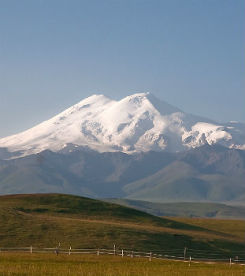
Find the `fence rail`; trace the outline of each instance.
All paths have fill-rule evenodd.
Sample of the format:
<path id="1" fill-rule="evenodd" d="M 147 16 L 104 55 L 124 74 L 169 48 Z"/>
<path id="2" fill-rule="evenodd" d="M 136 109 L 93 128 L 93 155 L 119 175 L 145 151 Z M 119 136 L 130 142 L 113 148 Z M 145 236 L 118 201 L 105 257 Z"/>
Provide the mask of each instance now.
<path id="1" fill-rule="evenodd" d="M 98 256 L 101 255 L 113 255 L 117 256 L 134 258 L 137 257 L 146 258 L 150 261 L 153 259 L 164 260 L 168 259 L 189 262 L 189 266 L 193 262 L 197 262 L 201 261 L 206 262 L 225 262 L 231 264 L 240 264 L 245 265 L 245 251 L 235 251 L 231 254 L 214 251 L 211 252 L 203 250 L 191 249 L 184 248 L 183 250 L 179 249 L 174 250 L 158 251 L 145 252 L 143 251 L 131 250 L 118 248 L 114 245 L 114 249 L 96 248 L 72 248 L 71 246 L 67 248 L 63 248 L 59 246 L 54 248 L 42 248 L 30 246 L 28 247 L 21 247 L 17 248 L 13 247 L 0 247 L 0 254 L 5 252 L 26 253 L 32 254 L 35 253 L 44 253 L 65 254 L 71 255 L 72 254 L 93 254 Z"/>

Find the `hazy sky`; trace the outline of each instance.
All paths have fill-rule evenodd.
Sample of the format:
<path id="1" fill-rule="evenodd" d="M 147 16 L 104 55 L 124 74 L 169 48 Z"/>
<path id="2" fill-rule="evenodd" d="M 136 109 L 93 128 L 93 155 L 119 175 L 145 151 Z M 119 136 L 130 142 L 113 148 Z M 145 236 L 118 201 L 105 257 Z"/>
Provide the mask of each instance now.
<path id="1" fill-rule="evenodd" d="M 188 112 L 208 117 L 218 121 L 238 120 L 245 123 L 245 0 L 89 0 L 0 0 L 0 137 L 12 134 L 28 128 L 60 112 L 91 94 L 101 93 L 116 99 L 138 92 L 149 91 L 159 98 Z"/>

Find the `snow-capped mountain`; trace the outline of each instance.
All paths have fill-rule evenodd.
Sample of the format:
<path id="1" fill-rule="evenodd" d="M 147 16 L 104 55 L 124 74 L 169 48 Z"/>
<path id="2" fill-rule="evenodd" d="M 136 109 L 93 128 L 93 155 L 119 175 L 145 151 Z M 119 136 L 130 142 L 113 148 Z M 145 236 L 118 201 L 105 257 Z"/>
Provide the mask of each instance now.
<path id="1" fill-rule="evenodd" d="M 94 95 L 85 99 L 52 118 L 32 128 L 18 134 L 10 136 L 0 139 L 0 148 L 6 148 L 10 152 L 17 152 L 21 156 L 40 152 L 47 149 L 54 151 L 58 151 L 64 148 L 68 144 L 72 144 L 76 146 L 86 146 L 90 148 L 101 152 L 110 151 L 120 151 L 128 153 L 153 150 L 158 151 L 164 150 L 174 152 L 180 151 L 201 146 L 205 144 L 219 144 L 230 148 L 245 149 L 245 125 L 240 123 L 234 122 L 223 124 L 219 124 L 207 119 L 192 115 L 184 112 L 156 98 L 152 94 L 146 93 L 139 93 L 124 98 L 120 101 L 116 101 L 108 98 L 103 95 Z"/>

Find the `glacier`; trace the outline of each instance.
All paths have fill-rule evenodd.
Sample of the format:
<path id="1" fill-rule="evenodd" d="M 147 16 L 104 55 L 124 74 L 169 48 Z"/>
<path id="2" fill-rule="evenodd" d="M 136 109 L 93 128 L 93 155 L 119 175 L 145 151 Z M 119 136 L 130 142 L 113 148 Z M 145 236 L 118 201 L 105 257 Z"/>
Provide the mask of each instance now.
<path id="1" fill-rule="evenodd" d="M 103 95 L 93 95 L 83 100 L 50 119 L 39 124 L 23 132 L 0 139 L 0 148 L 6 149 L 10 152 L 18 152 L 18 155 L 13 154 L 12 158 L 33 154 L 48 149 L 55 152 L 61 150 L 71 144 L 75 146 L 84 146 L 100 152 L 110 152 L 119 151 L 127 153 L 143 152 L 150 151 L 162 151 L 177 152 L 199 147 L 205 144 L 213 145 L 218 144 L 230 148 L 245 150 L 245 124 L 236 122 L 220 123 L 184 112 L 177 108 L 165 102 L 158 99 L 150 93 L 138 93 L 126 97 L 118 101 L 109 98 Z"/>

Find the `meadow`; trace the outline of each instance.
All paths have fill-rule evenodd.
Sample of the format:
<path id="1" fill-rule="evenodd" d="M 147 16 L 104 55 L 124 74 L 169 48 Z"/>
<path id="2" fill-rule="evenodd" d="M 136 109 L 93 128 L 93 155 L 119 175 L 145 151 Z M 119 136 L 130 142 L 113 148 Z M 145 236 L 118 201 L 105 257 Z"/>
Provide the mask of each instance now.
<path id="1" fill-rule="evenodd" d="M 227 263 L 191 263 L 191 265 L 187 262 L 164 260 L 157 260 L 153 259 L 150 261 L 144 258 L 135 258 L 115 256 L 77 255 L 79 254 L 69 255 L 60 254 L 57 256 L 54 254 L 46 254 L 12 253 L 1 253 L 0 258 L 0 276 L 14 276 L 18 275 L 23 276 L 25 275 L 32 276 L 57 275 L 62 276 L 74 276 L 78 275 L 83 276 L 243 276 L 245 273 L 245 267 L 237 264 L 230 265 Z"/>
<path id="2" fill-rule="evenodd" d="M 229 257 L 235 262 L 238 255 L 240 263 L 245 261 L 245 242 L 244 238 L 245 220 L 199 219 L 158 217 L 130 208 L 97 200 L 69 195 L 51 194 L 36 194 L 34 195 L 13 195 L 0 197 L 0 275 L 41 275 L 78 275 L 95 276 L 99 275 L 112 276 L 152 276 L 164 275 L 177 276 L 207 276 L 232 276 L 245 275 L 245 267 L 238 264 L 229 265 Z M 155 254 L 172 254 L 178 259 L 183 260 L 183 251 L 186 247 L 186 259 L 192 257 L 191 267 L 188 262 L 169 260 L 161 260 L 145 258 L 105 255 L 96 256 L 96 250 L 100 248 L 112 250 L 115 243 L 117 250 L 142 251 Z M 94 254 L 60 254 L 56 256 L 53 249 L 50 253 L 37 253 L 37 248 L 55 248 L 59 245 L 66 251 L 71 247 L 73 251 L 77 248 L 86 248 L 94 250 Z M 27 248 L 27 253 L 5 252 L 10 247 L 18 248 L 23 247 Z M 218 259 L 225 262 L 216 263 L 192 262 L 203 259 Z M 33 246 L 33 254 L 29 251 Z"/>
<path id="3" fill-rule="evenodd" d="M 223 259 L 233 258 L 238 255 L 244 260 L 245 244 L 244 236 L 245 220 L 229 220 L 207 219 L 203 220 L 197 219 L 161 218 L 130 208 L 97 200 L 69 195 L 49 194 L 17 195 L 0 197 L 0 249 L 6 247 L 37 247 L 42 248 L 55 247 L 60 243 L 62 248 L 99 248 L 112 249 L 114 243 L 118 249 L 131 250 L 148 252 L 153 251 L 175 252 L 175 256 L 183 257 L 184 247 L 188 248 L 187 253 L 194 257 L 201 254 L 193 253 L 201 251 L 203 257 L 215 254 L 216 258 Z"/>

